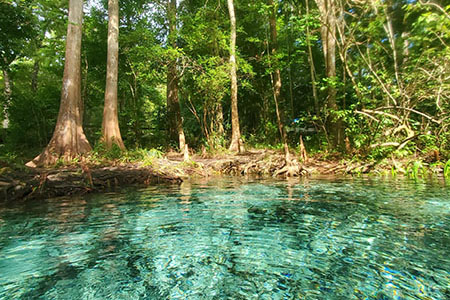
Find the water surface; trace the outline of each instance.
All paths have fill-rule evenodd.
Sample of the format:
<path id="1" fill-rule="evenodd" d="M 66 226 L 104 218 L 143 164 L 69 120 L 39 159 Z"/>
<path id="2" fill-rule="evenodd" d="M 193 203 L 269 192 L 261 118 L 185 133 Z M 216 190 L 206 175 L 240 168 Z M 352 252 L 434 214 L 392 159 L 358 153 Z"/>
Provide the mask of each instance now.
<path id="1" fill-rule="evenodd" d="M 204 183 L 184 183 L 180 186 L 161 186 L 144 189 L 126 189 L 119 192 L 67 198 L 60 198 L 0 208 L 0 299 L 450 299 L 450 188 L 440 183 L 425 183 L 363 179 L 327 179 L 284 182 L 270 181 L 240 181 L 231 179 Z"/>

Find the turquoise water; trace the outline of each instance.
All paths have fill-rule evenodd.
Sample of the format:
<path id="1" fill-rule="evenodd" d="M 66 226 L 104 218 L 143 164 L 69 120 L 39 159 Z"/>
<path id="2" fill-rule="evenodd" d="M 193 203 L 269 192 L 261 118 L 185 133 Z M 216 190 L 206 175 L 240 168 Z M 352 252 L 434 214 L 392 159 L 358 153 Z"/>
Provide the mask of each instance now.
<path id="1" fill-rule="evenodd" d="M 184 183 L 180 186 L 127 189 L 122 192 L 54 199 L 0 208 L 0 299 L 450 299 L 450 188 L 441 183 L 432 184 L 403 181 L 386 181 L 363 179 L 323 179 L 286 182 L 221 180 L 207 183 Z"/>

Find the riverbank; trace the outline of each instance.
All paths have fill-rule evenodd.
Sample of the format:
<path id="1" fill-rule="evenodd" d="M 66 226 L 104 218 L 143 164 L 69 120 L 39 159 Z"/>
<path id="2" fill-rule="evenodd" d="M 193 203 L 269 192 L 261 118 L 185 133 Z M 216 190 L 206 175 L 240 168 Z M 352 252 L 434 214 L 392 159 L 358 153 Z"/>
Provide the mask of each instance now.
<path id="1" fill-rule="evenodd" d="M 159 157 L 152 157 L 142 161 L 135 161 L 127 162 L 115 160 L 96 162 L 88 160 L 82 163 L 78 163 L 68 166 L 49 168 L 17 168 L 2 163 L 0 170 L 0 203 L 23 200 L 40 199 L 66 195 L 81 194 L 92 192 L 100 192 L 128 185 L 139 185 L 143 186 L 161 183 L 179 184 L 185 179 L 199 177 L 208 177 L 224 175 L 270 177 L 286 177 L 284 156 L 281 152 L 273 150 L 252 150 L 242 154 L 192 155 L 188 158 L 178 153 L 167 153 Z M 444 163 L 438 161 L 428 162 L 424 158 L 386 159 L 375 161 L 364 161 L 317 155 L 299 163 L 298 176 L 324 175 L 353 175 L 372 174 L 380 176 L 406 176 L 414 178 L 432 176 L 443 176 L 444 170 Z"/>
<path id="2" fill-rule="evenodd" d="M 136 164 L 105 167 L 96 166 L 92 167 L 85 165 L 51 169 L 30 169 L 26 171 L 8 170 L 0 175 L 0 203 L 23 200 L 39 199 L 78 194 L 83 194 L 91 192 L 99 192 L 127 185 L 148 185 L 162 183 L 173 183 L 177 184 L 182 182 L 181 177 L 176 174 L 147 166 L 143 166 Z"/>

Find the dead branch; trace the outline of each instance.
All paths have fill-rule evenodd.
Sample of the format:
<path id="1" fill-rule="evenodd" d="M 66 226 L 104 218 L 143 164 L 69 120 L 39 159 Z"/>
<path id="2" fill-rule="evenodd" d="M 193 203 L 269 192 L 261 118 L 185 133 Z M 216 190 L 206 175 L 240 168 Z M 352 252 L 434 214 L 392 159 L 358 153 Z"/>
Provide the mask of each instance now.
<path id="1" fill-rule="evenodd" d="M 379 122 L 381 121 L 371 115 L 363 111 L 360 111 L 356 110 L 353 112 L 364 115 L 373 120 L 377 122 Z"/>
<path id="2" fill-rule="evenodd" d="M 398 121 L 401 121 L 399 117 L 395 115 L 388 113 L 376 110 L 374 110 L 364 109 L 363 112 L 377 114 L 382 115 L 388 117 L 389 117 Z"/>
<path id="3" fill-rule="evenodd" d="M 404 107 L 398 106 L 389 106 L 385 107 L 381 107 L 376 109 L 377 111 L 382 110 L 388 109 L 390 110 L 395 109 L 393 110 L 397 109 L 409 111 L 424 117 L 429 120 L 440 125 L 442 122 L 442 120 L 436 120 L 432 117 L 426 114 L 411 108 Z"/>

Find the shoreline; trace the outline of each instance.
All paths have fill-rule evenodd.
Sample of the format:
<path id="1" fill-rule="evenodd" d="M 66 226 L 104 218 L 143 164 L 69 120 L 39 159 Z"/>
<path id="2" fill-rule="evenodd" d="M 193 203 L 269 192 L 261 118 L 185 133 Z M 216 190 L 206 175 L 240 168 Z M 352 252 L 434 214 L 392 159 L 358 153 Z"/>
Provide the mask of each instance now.
<path id="1" fill-rule="evenodd" d="M 121 163 L 113 161 L 103 164 L 80 164 L 58 168 L 42 168 L 18 170 L 3 167 L 0 175 L 0 204 L 7 204 L 12 202 L 33 200 L 106 191 L 119 187 L 136 185 L 145 186 L 162 183 L 179 184 L 189 179 L 231 175 L 240 177 L 279 178 L 286 178 L 285 174 L 279 172 L 285 165 L 284 156 L 279 152 L 272 150 L 257 150 L 235 155 L 216 155 L 211 157 L 195 155 L 185 161 L 183 155 L 176 153 L 168 153 L 162 158 L 155 158 L 148 162 L 135 162 Z M 433 169 L 425 164 L 418 165 L 411 160 L 397 161 L 393 160 L 390 165 L 383 161 L 352 161 L 341 159 L 328 160 L 314 157 L 300 164 L 300 173 L 298 177 L 313 176 L 326 176 L 375 174 L 375 176 L 403 176 L 415 179 L 424 178 L 428 176 L 443 177 L 443 164 L 434 164 Z"/>

